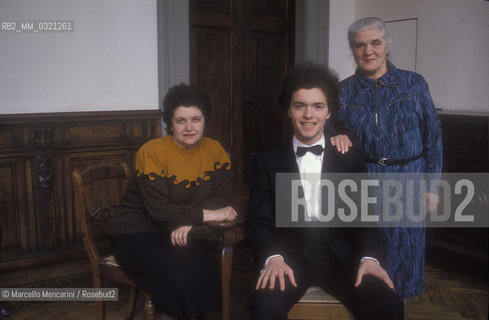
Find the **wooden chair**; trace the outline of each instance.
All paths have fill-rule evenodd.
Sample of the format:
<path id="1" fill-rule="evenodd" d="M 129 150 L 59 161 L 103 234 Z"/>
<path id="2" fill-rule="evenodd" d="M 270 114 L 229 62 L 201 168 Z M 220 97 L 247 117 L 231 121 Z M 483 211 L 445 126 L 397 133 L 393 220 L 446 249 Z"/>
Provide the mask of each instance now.
<path id="1" fill-rule="evenodd" d="M 220 243 L 220 261 L 222 290 L 222 320 L 229 320 L 230 286 L 234 245 L 245 238 L 244 215 L 247 211 L 249 191 L 245 190 L 236 191 L 233 198 L 233 207 L 238 211 L 238 220 L 231 222 L 208 222 L 207 225 L 217 233 Z M 353 316 L 343 304 L 334 297 L 326 293 L 320 287 L 310 287 L 297 304 L 289 311 L 288 316 L 290 320 L 304 320 L 308 319 L 313 320 L 319 319 L 326 320 L 332 319 L 337 320 L 354 320 Z"/>
<path id="2" fill-rule="evenodd" d="M 104 286 L 108 280 L 130 286 L 129 299 L 125 316 L 126 320 L 131 319 L 133 315 L 138 287 L 120 268 L 112 255 L 103 256 L 98 252 L 107 251 L 109 246 L 107 242 L 103 245 L 96 244 L 96 240 L 105 233 L 106 223 L 116 208 L 126 188 L 129 172 L 128 166 L 124 162 L 119 165 L 110 165 L 104 164 L 90 167 L 82 172 L 76 170 L 72 172 L 72 177 L 75 195 L 77 220 L 81 230 L 86 251 L 89 257 L 94 287 L 99 288 Z M 145 318 L 152 320 L 155 312 L 154 307 L 149 295 L 143 292 L 145 296 Z M 105 320 L 105 301 L 97 301 L 97 320 Z"/>
<path id="3" fill-rule="evenodd" d="M 221 320 L 229 320 L 230 291 L 230 287 L 232 268 L 232 264 L 234 245 L 245 238 L 245 229 L 244 224 L 239 218 L 235 221 L 231 222 L 208 222 L 206 223 L 211 229 L 215 231 L 219 239 L 220 266 L 221 280 L 222 307 L 221 312 Z"/>
<path id="4" fill-rule="evenodd" d="M 353 316 L 343 304 L 334 297 L 326 293 L 320 287 L 310 287 L 303 296 L 298 303 L 295 304 L 289 312 L 288 316 L 290 320 L 346 320 L 354 320 Z"/>
<path id="5" fill-rule="evenodd" d="M 107 221 L 119 202 L 127 185 L 129 170 L 125 163 L 118 166 L 106 165 L 93 166 L 82 172 L 75 170 L 72 174 L 76 200 L 77 218 L 81 229 L 86 250 L 89 256 L 94 283 L 94 287 L 101 287 L 106 280 L 119 282 L 130 286 L 129 301 L 125 319 L 130 319 L 134 311 L 137 285 L 123 273 L 112 255 L 101 257 L 95 245 L 93 227 L 95 223 L 102 224 Z M 230 222 L 208 222 L 209 227 L 215 231 L 219 239 L 219 244 L 222 302 L 222 320 L 229 320 L 230 285 L 234 244 L 243 239 L 245 235 L 244 225 L 241 220 Z M 118 185 L 111 194 L 103 196 L 109 201 L 95 205 L 89 203 L 101 196 L 102 186 L 107 189 L 109 180 Z M 146 319 L 154 319 L 154 307 L 149 295 L 145 294 L 145 307 Z M 105 304 L 97 301 L 97 320 L 105 320 Z M 246 198 L 237 200 L 240 211 L 245 211 L 242 207 L 246 206 Z M 95 190 L 89 188 L 97 183 Z"/>
<path id="6" fill-rule="evenodd" d="M 288 314 L 289 320 L 354 320 L 353 316 L 343 304 L 333 296 L 326 293 L 319 287 L 310 287 L 303 296 L 298 303 L 295 304 Z M 221 268 L 222 296 L 222 320 L 229 320 L 230 286 L 233 253 L 234 245 L 245 238 L 245 229 L 242 218 L 232 222 L 209 222 L 207 223 L 218 235 L 220 242 L 220 247 L 221 259 L 220 264 Z M 237 209 L 242 209 L 238 205 Z"/>
<path id="7" fill-rule="evenodd" d="M 237 211 L 238 215 L 237 220 L 230 222 L 208 222 L 206 223 L 217 235 L 219 239 L 219 263 L 221 278 L 221 293 L 222 297 L 221 320 L 229 320 L 230 304 L 230 288 L 232 268 L 234 245 L 245 238 L 245 226 L 244 221 L 247 210 L 249 197 L 249 189 L 244 189 L 236 188 L 233 193 L 232 204 L 233 208 Z"/>

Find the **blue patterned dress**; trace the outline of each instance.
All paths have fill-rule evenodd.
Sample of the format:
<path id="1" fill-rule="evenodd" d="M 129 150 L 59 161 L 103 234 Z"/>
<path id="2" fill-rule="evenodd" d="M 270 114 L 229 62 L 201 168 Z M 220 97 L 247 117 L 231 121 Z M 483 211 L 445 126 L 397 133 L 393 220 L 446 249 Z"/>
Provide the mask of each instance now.
<path id="1" fill-rule="evenodd" d="M 340 107 L 336 118 L 345 125 L 346 132 L 355 147 L 361 150 L 367 159 L 379 159 L 383 157 L 391 159 L 407 159 L 422 154 L 423 156 L 404 165 L 389 165 L 385 166 L 375 163 L 367 163 L 368 172 L 378 172 L 395 173 L 404 172 L 421 173 L 425 172 L 434 173 L 441 172 L 442 160 L 441 127 L 427 84 L 423 77 L 416 73 L 398 69 L 388 61 L 388 72 L 376 80 L 363 77 L 359 71 L 341 82 Z M 382 228 L 381 233 L 385 268 L 394 283 L 397 294 L 402 298 L 420 294 L 423 288 L 424 268 L 425 228 Z"/>

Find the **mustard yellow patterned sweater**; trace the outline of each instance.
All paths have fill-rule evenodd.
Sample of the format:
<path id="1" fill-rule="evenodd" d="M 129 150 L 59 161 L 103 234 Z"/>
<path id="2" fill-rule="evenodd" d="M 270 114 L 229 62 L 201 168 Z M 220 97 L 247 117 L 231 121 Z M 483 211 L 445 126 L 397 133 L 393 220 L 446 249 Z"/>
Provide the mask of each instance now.
<path id="1" fill-rule="evenodd" d="M 203 219 L 203 209 L 216 209 L 230 205 L 232 189 L 232 172 L 229 158 L 220 143 L 204 136 L 193 149 L 184 149 L 176 145 L 171 136 L 165 136 L 150 141 L 144 144 L 137 153 L 136 162 L 136 176 L 129 182 L 127 190 L 119 207 L 111 220 L 109 230 L 110 235 L 155 232 L 170 232 L 180 225 L 195 225 L 201 223 Z"/>

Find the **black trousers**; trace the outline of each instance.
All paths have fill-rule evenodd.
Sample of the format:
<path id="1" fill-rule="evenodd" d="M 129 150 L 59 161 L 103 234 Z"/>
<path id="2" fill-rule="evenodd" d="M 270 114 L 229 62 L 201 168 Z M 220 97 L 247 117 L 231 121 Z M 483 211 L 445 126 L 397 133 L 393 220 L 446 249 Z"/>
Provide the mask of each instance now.
<path id="1" fill-rule="evenodd" d="M 201 245 L 194 242 L 182 247 L 171 246 L 170 237 L 156 233 L 144 233 L 142 234 L 121 235 L 111 236 L 111 243 L 114 255 L 117 261 L 126 274 L 144 290 L 149 293 L 159 310 L 171 316 L 180 317 L 196 317 L 219 309 L 221 301 L 220 292 L 220 280 L 217 269 L 217 264 Z"/>
<path id="2" fill-rule="evenodd" d="M 315 245 L 308 246 L 306 254 L 294 257 L 288 257 L 286 261 L 293 270 L 298 287 L 294 288 L 287 280 L 286 289 L 282 292 L 276 282 L 274 290 L 266 289 L 257 290 L 252 313 L 252 320 L 278 320 L 287 319 L 287 313 L 302 296 L 309 286 L 319 286 L 324 290 L 338 299 L 352 312 L 356 319 L 365 320 L 404 320 L 404 304 L 392 290 L 382 281 L 372 276 L 364 276 L 362 283 L 358 288 L 354 287 L 357 274 L 358 265 L 346 266 L 339 263 L 336 257 L 332 255 L 327 246 L 318 241 Z"/>

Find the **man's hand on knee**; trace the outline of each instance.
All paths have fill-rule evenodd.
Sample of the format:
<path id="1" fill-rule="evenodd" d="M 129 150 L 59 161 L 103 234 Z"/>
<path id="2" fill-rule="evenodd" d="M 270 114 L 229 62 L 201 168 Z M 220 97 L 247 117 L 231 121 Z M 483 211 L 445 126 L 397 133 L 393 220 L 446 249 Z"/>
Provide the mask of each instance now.
<path id="1" fill-rule="evenodd" d="M 293 270 L 285 263 L 281 257 L 275 257 L 271 258 L 263 269 L 261 274 L 258 279 L 257 284 L 255 290 L 266 289 L 268 282 L 269 284 L 269 289 L 272 290 L 275 288 L 275 283 L 278 277 L 281 292 L 285 290 L 285 277 L 287 276 L 292 286 L 297 287 L 295 279 Z"/>
<path id="2" fill-rule="evenodd" d="M 370 259 L 366 259 L 361 262 L 358 270 L 357 277 L 355 284 L 355 288 L 356 287 L 360 286 L 364 275 L 371 275 L 383 281 L 390 289 L 394 290 L 394 285 L 392 281 L 385 270 L 374 260 Z"/>

